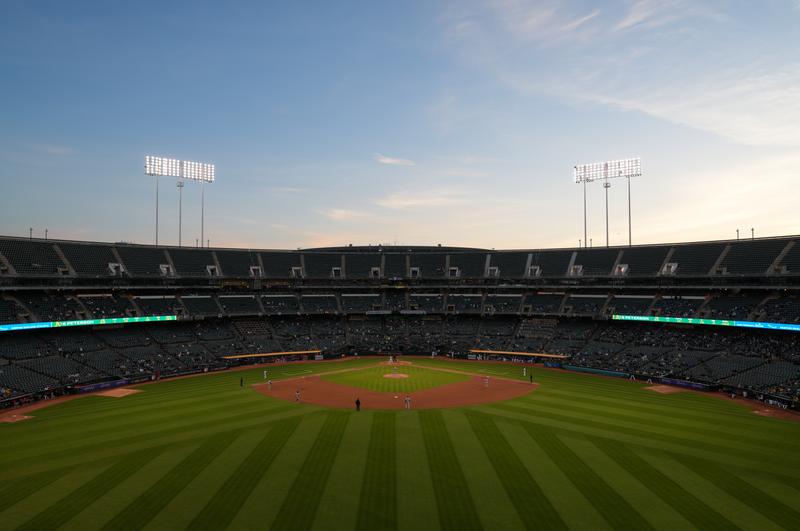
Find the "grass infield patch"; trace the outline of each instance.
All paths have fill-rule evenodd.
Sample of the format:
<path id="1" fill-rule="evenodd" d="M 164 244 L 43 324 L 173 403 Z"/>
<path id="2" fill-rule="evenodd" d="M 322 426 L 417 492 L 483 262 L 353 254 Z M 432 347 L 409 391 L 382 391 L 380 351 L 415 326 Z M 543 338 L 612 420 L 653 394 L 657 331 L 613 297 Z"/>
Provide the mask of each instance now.
<path id="1" fill-rule="evenodd" d="M 331 374 L 321 376 L 321 380 L 383 393 L 407 393 L 459 382 L 471 379 L 468 375 L 429 369 L 406 365 L 397 367 L 398 374 L 409 374 L 408 378 L 397 379 L 383 378 L 384 374 L 393 374 L 394 366 L 377 366 L 365 369 Z"/>

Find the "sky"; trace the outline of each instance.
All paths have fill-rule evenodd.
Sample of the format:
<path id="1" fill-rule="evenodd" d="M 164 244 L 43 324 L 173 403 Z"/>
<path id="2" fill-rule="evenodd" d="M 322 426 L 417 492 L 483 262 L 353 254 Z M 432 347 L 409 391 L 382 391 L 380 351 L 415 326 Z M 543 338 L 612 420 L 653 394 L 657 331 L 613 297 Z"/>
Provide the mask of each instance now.
<path id="1" fill-rule="evenodd" d="M 584 187 L 573 180 L 573 166 L 641 156 L 642 177 L 626 178 L 587 184 L 586 232 L 592 246 L 628 245 L 628 205 L 633 245 L 726 239 L 800 234 L 797 185 L 800 163 L 800 0 L 481 1 L 327 2 L 77 2 L 3 0 L 0 13 L 0 236 L 44 237 L 87 241 L 156 243 L 156 178 L 144 175 L 145 155 L 215 164 L 216 180 L 205 187 L 203 235 L 211 247 L 291 249 L 341 245 L 434 245 L 508 249 L 577 247 L 584 244 Z M 181 197 L 174 177 L 159 180 L 159 245 L 177 245 L 183 246 L 198 246 L 201 235 L 201 185 L 187 181 Z"/>

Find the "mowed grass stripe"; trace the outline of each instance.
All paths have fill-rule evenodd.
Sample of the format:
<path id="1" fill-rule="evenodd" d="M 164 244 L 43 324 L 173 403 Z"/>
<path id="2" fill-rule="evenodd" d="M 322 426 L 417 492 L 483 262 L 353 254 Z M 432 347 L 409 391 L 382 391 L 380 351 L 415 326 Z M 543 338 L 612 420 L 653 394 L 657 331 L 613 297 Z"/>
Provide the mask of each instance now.
<path id="1" fill-rule="evenodd" d="M 397 529 L 396 417 L 396 411 L 374 411 L 364 477 L 362 482 L 356 529 L 360 531 L 370 531 L 376 529 L 392 531 Z"/>
<path id="2" fill-rule="evenodd" d="M 18 531 L 38 531 L 58 528 L 63 523 L 92 504 L 104 494 L 114 487 L 120 484 L 164 451 L 165 447 L 151 448 L 121 456 L 118 462 L 85 484 L 76 489 L 63 498 L 18 527 Z"/>
<path id="3" fill-rule="evenodd" d="M 0 513 L 19 502 L 34 494 L 72 471 L 76 466 L 68 466 L 58 469 L 41 472 L 20 478 L 4 488 L 0 492 Z"/>
<path id="4" fill-rule="evenodd" d="M 503 485 L 507 495 L 519 514 L 522 521 L 529 530 L 543 527 L 547 529 L 568 529 L 564 521 L 548 499 L 543 491 L 495 424 L 490 416 L 472 411 L 467 411 L 466 416 L 473 430 Z"/>
<path id="5" fill-rule="evenodd" d="M 224 484 L 220 488 L 218 493 L 197 515 L 187 528 L 191 530 L 219 530 L 226 529 L 244 504 L 255 487 L 261 480 L 300 423 L 300 417 L 295 417 L 276 422 L 262 440 L 237 468 Z"/>
<path id="6" fill-rule="evenodd" d="M 701 500 L 692 495 L 683 487 L 664 474 L 621 443 L 609 439 L 598 437 L 589 437 L 590 441 L 620 466 L 668 504 L 688 521 L 701 530 L 739 530 L 739 527 Z"/>
<path id="7" fill-rule="evenodd" d="M 328 477 L 341 443 L 351 412 L 335 410 L 330 412 L 319 434 L 313 444 L 273 523 L 272 529 L 289 531 L 301 529 L 308 529 L 312 526 L 319 502 L 323 494 Z"/>
<path id="8" fill-rule="evenodd" d="M 606 422 L 593 420 L 591 415 L 587 415 L 572 413 L 569 407 L 551 411 L 543 408 L 525 407 L 516 406 L 509 403 L 502 402 L 487 405 L 487 407 L 529 416 L 530 417 L 554 421 L 567 429 L 574 429 L 584 433 L 588 427 L 625 436 L 629 438 L 634 437 L 644 441 L 648 441 L 655 447 L 663 447 L 665 443 L 673 447 L 688 448 L 702 452 L 707 452 L 713 443 L 714 453 L 751 461 L 755 460 L 773 465 L 786 466 L 786 457 L 766 455 L 762 452 L 756 452 L 754 448 L 747 449 L 730 447 L 723 444 L 719 440 L 701 441 L 690 437 L 688 432 L 679 432 L 681 436 L 664 433 L 656 433 L 643 429 L 627 426 L 622 423 L 611 421 Z"/>
<path id="9" fill-rule="evenodd" d="M 100 529 L 103 531 L 130 531 L 142 529 L 152 519 L 199 474 L 217 457 L 222 453 L 242 434 L 242 430 L 234 430 L 212 436 L 199 447 L 180 462 L 153 486 L 142 494 Z"/>
<path id="10" fill-rule="evenodd" d="M 548 428 L 525 423 L 521 423 L 528 433 L 555 463 L 603 518 L 615 529 L 631 528 L 639 531 L 655 529 L 630 503 L 617 492 L 585 462 L 570 449 Z"/>
<path id="11" fill-rule="evenodd" d="M 796 529 L 800 522 L 800 512 L 788 506 L 717 464 L 707 460 L 685 455 L 670 453 L 671 457 L 731 496 L 781 527 L 788 529 Z"/>
<path id="12" fill-rule="evenodd" d="M 280 413 L 295 412 L 299 414 L 296 406 L 286 406 L 282 408 L 271 410 L 269 415 L 262 417 L 246 411 L 236 415 L 225 415 L 221 413 L 219 417 L 195 417 L 189 412 L 184 411 L 184 421 L 178 425 L 156 423 L 150 430 L 127 431 L 96 440 L 78 447 L 81 455 L 91 456 L 129 452 L 140 447 L 194 439 L 216 433 L 241 428 L 262 425 L 272 420 L 271 415 Z M 52 462 L 62 459 L 68 460 L 76 455 L 76 448 L 70 447 L 39 454 L 36 459 Z M 7 470 L 12 470 L 16 467 L 13 461 L 5 465 Z M 28 452 L 35 454 L 36 447 Z"/>
<path id="13" fill-rule="evenodd" d="M 435 409 L 418 411 L 419 416 L 439 514 L 441 527 L 444 531 L 482 530 L 483 527 L 478 516 L 472 496 L 467 486 L 466 480 L 440 411 Z"/>

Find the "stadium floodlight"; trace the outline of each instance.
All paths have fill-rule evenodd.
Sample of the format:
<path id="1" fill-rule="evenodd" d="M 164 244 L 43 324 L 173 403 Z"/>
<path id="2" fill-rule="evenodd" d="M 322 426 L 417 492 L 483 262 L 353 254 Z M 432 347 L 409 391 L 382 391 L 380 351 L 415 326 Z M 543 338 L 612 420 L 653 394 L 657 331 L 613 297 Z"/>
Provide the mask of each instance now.
<path id="1" fill-rule="evenodd" d="M 606 230 L 607 248 L 609 244 L 608 213 L 608 189 L 610 186 L 608 179 L 612 178 L 623 177 L 628 179 L 629 219 L 629 246 L 632 245 L 631 210 L 630 178 L 641 176 L 641 158 L 632 158 L 613 161 L 576 166 L 574 166 L 574 177 L 575 183 L 583 183 L 584 187 L 584 222 L 585 234 L 584 245 L 586 245 L 587 228 L 586 213 L 586 183 L 601 179 L 605 179 L 604 186 L 606 193 Z"/>
<path id="2" fill-rule="evenodd" d="M 215 166 L 212 164 L 208 164 L 184 161 L 183 168 L 184 177 L 188 179 L 197 180 L 201 181 L 202 186 L 201 201 L 201 236 L 200 241 L 204 241 L 204 185 L 206 182 L 213 183 L 215 176 Z"/>
<path id="3" fill-rule="evenodd" d="M 183 179 L 187 179 L 201 181 L 202 185 L 201 224 L 201 241 L 203 241 L 204 231 L 204 184 L 213 182 L 215 178 L 215 165 L 200 163 L 151 156 L 146 156 L 145 165 L 145 175 L 157 176 L 156 217 L 156 235 L 155 244 L 158 245 L 159 180 L 161 176 L 175 177 L 179 179 L 177 186 L 180 192 L 179 196 L 179 247 L 182 242 L 182 189 L 184 185 Z"/>
<path id="4" fill-rule="evenodd" d="M 158 245 L 158 224 L 159 202 L 159 179 L 161 176 L 180 177 L 181 173 L 181 164 L 179 160 L 175 159 L 170 159 L 150 156 L 146 156 L 145 167 L 145 175 L 157 177 L 156 215 L 156 233 L 155 244 Z"/>

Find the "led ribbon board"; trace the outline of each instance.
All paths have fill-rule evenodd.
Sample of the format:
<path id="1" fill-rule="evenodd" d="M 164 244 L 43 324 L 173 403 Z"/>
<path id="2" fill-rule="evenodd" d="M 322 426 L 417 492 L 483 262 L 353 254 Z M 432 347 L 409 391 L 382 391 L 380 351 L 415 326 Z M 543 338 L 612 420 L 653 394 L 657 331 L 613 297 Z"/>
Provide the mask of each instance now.
<path id="1" fill-rule="evenodd" d="M 177 316 L 163 316 L 141 317 L 121 318 L 99 319 L 71 321 L 44 322 L 15 324 L 7 325 L 0 325 L 0 332 L 52 328 L 83 326 L 103 325 L 118 324 L 127 324 L 147 322 L 169 321 L 173 321 L 177 320 Z"/>
<path id="2" fill-rule="evenodd" d="M 727 326 L 762 329 L 792 331 L 800 332 L 800 324 L 761 322 L 725 320 L 673 317 L 655 317 L 643 316 L 621 315 L 614 315 L 612 320 L 649 322 L 687 324 L 695 324 L 717 326 Z"/>

